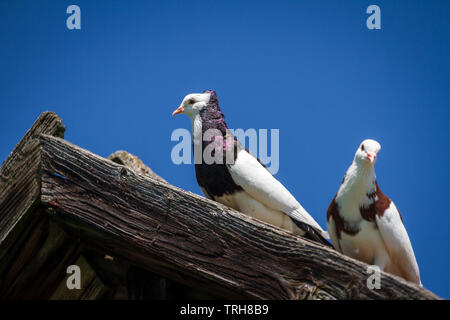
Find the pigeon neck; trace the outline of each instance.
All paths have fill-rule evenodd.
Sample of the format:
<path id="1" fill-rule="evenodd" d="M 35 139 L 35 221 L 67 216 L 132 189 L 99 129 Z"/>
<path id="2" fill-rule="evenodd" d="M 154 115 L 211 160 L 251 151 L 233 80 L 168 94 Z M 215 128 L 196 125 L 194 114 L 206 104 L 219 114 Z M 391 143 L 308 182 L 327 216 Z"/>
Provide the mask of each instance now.
<path id="1" fill-rule="evenodd" d="M 192 127 L 193 137 L 193 144 L 196 145 L 201 145 L 202 141 L 202 123 L 200 115 L 198 113 L 192 117 L 191 118 Z"/>
<path id="2" fill-rule="evenodd" d="M 209 142 L 203 142 L 203 137 L 205 136 L 205 132 L 209 130 L 216 130 L 208 132 L 209 135 L 217 135 L 216 132 L 220 132 L 222 136 L 226 136 L 227 126 L 224 117 L 218 105 L 216 104 L 208 105 L 197 114 L 191 118 L 192 123 L 193 135 L 193 141 L 194 145 L 202 145 L 209 144 Z"/>
<path id="3" fill-rule="evenodd" d="M 202 133 L 209 129 L 216 129 L 220 131 L 224 136 L 227 128 L 225 121 L 224 116 L 219 107 L 218 104 L 209 104 L 208 106 L 201 110 L 199 114 L 201 118 L 202 124 Z"/>
<path id="4" fill-rule="evenodd" d="M 348 170 L 341 186 L 338 191 L 336 198 L 337 203 L 339 204 L 342 210 L 340 211 L 345 213 L 345 217 L 349 220 L 356 220 L 360 218 L 359 209 L 368 206 L 373 203 L 374 199 L 368 195 L 375 193 L 377 188 L 376 183 L 376 178 L 374 166 L 369 164 L 358 164 L 354 161 Z"/>

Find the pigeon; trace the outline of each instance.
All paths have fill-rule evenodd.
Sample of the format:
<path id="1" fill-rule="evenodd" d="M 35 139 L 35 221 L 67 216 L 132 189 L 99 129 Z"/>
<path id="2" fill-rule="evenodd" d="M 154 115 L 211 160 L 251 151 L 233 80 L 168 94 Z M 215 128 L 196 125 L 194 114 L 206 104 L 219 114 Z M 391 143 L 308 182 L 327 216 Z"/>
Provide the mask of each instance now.
<path id="1" fill-rule="evenodd" d="M 211 90 L 207 90 L 202 93 L 188 94 L 173 114 L 186 114 L 190 117 L 192 124 L 192 136 L 194 148 L 194 158 L 197 182 L 206 197 L 253 217 L 309 239 L 331 247 L 330 243 L 326 240 L 329 236 L 292 195 L 270 172 L 263 164 L 244 147 L 228 129 L 215 92 Z M 195 149 L 203 151 L 210 147 L 216 152 L 223 152 L 218 157 L 219 161 L 195 161 Z M 206 136 L 213 131 L 211 137 Z"/>
<path id="2" fill-rule="evenodd" d="M 376 140 L 367 139 L 362 142 L 356 151 L 354 159 L 346 174 L 338 191 L 327 210 L 327 228 L 335 249 L 343 254 L 372 265 L 376 265 L 382 270 L 401 277 L 416 284 L 421 285 L 419 270 L 413 249 L 401 216 L 393 201 L 386 196 L 380 189 L 377 182 L 374 166 L 381 147 Z"/>

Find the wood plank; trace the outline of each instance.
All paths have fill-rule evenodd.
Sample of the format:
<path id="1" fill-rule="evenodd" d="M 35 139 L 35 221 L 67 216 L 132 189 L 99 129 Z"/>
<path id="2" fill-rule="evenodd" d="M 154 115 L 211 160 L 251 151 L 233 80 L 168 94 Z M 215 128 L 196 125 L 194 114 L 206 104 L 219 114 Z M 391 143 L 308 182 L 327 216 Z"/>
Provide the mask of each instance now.
<path id="1" fill-rule="evenodd" d="M 36 138 L 41 134 L 45 134 L 63 138 L 65 129 L 60 118 L 54 112 L 44 112 L 36 121 L 4 162 L 0 168 L 0 258 L 7 252 L 7 248 L 16 241 L 16 237 L 20 236 L 20 231 L 10 236 L 10 232 L 22 218 L 26 212 L 31 211 L 37 205 L 36 200 L 39 200 L 39 194 L 40 190 L 38 173 L 38 169 L 40 161 L 39 142 Z M 5 240 L 9 237 L 8 241 Z"/>
<path id="2" fill-rule="evenodd" d="M 53 209 L 51 216 L 67 232 L 111 253 L 137 263 L 142 268 L 193 287 L 203 289 L 216 295 L 231 298 L 282 299 L 347 299 L 351 298 L 370 299 L 437 299 L 433 293 L 382 271 L 381 278 L 381 289 L 371 290 L 367 288 L 366 281 L 368 277 L 366 264 L 344 256 L 333 250 L 247 216 L 217 203 L 167 184 L 139 174 L 60 139 L 45 135 L 41 137 L 42 159 L 41 201 Z"/>
<path id="3" fill-rule="evenodd" d="M 28 236 L 24 245 L 20 245 L 20 249 L 17 253 L 14 260 L 11 260 L 11 264 L 6 266 L 8 267 L 2 276 L 2 280 L 0 288 L 0 299 L 9 299 L 13 297 L 15 291 L 23 289 L 24 288 L 18 288 L 14 285 L 20 277 L 22 272 L 30 263 L 44 242 L 48 234 L 48 221 L 43 220 L 33 226 L 35 226 Z"/>
<path id="4" fill-rule="evenodd" d="M 5 281 L 1 287 L 0 294 L 0 299 L 19 299 L 23 300 L 42 299 L 49 298 L 51 294 L 55 289 L 58 283 L 66 274 L 66 270 L 67 266 L 72 264 L 79 255 L 78 243 L 69 238 L 58 226 L 49 220 L 48 216 L 44 215 L 35 226 L 29 235 L 25 244 L 17 244 L 20 248 L 19 253 L 13 261 L 5 277 Z"/>
<path id="5" fill-rule="evenodd" d="M 100 300 L 109 297 L 113 292 L 113 290 L 108 287 L 103 283 L 99 277 L 95 277 L 86 290 L 85 289 L 80 299 L 81 300 Z"/>

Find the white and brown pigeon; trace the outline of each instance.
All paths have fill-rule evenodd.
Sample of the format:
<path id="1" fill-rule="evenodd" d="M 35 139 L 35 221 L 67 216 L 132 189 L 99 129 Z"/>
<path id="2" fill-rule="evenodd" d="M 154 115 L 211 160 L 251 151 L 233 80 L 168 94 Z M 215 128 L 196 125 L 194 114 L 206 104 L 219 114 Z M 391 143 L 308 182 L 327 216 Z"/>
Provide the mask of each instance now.
<path id="1" fill-rule="evenodd" d="M 326 239 L 328 235 L 291 194 L 259 161 L 256 157 L 249 153 L 228 129 L 221 111 L 216 93 L 210 90 L 206 90 L 202 93 L 186 95 L 180 106 L 174 111 L 173 115 L 184 113 L 190 117 L 192 124 L 194 151 L 197 147 L 202 151 L 210 147 L 211 143 L 219 141 L 220 145 L 224 150 L 231 151 L 233 155 L 232 159 L 225 159 L 227 152 L 223 152 L 223 159 L 222 163 L 215 162 L 208 165 L 205 160 L 195 164 L 197 182 L 207 198 L 214 200 L 253 217 L 300 235 L 315 241 L 331 246 Z M 213 128 L 217 134 L 210 139 L 205 139 L 206 132 Z"/>
<path id="2" fill-rule="evenodd" d="M 368 139 L 363 141 L 357 150 L 352 164 L 347 171 L 342 183 L 330 205 L 327 212 L 327 228 L 335 249 L 344 254 L 369 264 L 378 266 L 382 270 L 397 275 L 417 284 L 421 285 L 419 271 L 414 252 L 400 214 L 395 205 L 380 189 L 377 182 L 374 167 L 379 152 L 381 148 L 380 144 L 374 140 Z"/>

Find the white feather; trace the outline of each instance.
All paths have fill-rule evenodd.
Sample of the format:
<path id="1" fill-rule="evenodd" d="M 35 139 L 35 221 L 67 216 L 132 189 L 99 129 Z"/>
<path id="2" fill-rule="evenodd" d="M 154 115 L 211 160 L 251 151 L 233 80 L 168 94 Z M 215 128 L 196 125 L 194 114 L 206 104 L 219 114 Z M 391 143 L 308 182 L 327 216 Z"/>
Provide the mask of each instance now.
<path id="1" fill-rule="evenodd" d="M 399 268 L 404 277 L 413 282 L 420 283 L 420 278 L 418 265 L 415 256 L 409 237 L 400 216 L 398 210 L 392 201 L 389 207 L 385 212 L 383 216 L 380 217 L 376 216 L 376 222 L 392 262 L 395 265 Z"/>
<path id="2" fill-rule="evenodd" d="M 234 164 L 228 164 L 227 167 L 235 183 L 242 187 L 250 196 L 272 210 L 280 211 L 297 220 L 305 223 L 313 227 L 322 232 L 325 237 L 327 235 L 320 226 L 298 202 L 286 188 L 265 168 L 260 164 L 258 160 L 244 149 L 240 149 Z"/>

